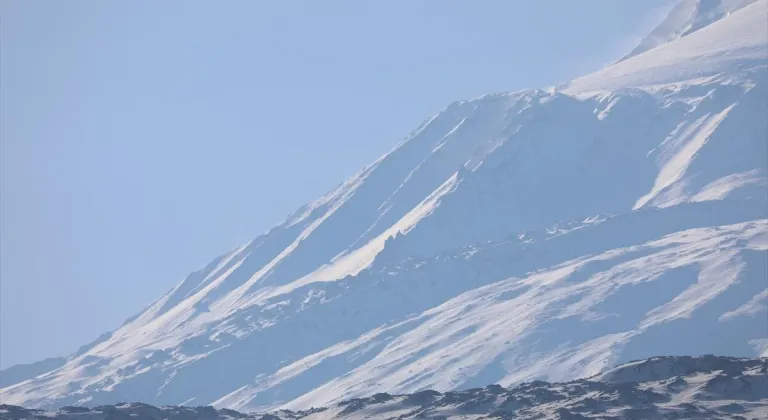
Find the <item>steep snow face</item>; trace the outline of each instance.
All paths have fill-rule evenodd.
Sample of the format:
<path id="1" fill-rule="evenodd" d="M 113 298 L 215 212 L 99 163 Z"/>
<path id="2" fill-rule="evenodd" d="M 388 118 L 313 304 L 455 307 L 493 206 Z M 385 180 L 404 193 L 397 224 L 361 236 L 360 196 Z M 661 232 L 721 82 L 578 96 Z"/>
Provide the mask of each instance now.
<path id="1" fill-rule="evenodd" d="M 490 95 L 453 104 L 425 122 L 390 153 L 254 241 L 221 256 L 191 275 L 150 307 L 46 371 L 21 369 L 0 393 L 3 402 L 43 407 L 137 401 L 159 404 L 210 404 L 239 408 L 320 406 L 345 397 L 381 392 L 409 392 L 427 388 L 444 390 L 496 383 L 507 385 L 534 378 L 564 380 L 591 375 L 617 362 L 671 353 L 768 354 L 765 301 L 768 236 L 768 73 L 765 66 L 765 0 L 738 9 L 690 33 L 573 82 L 567 90 L 548 92 L 536 90 Z"/>

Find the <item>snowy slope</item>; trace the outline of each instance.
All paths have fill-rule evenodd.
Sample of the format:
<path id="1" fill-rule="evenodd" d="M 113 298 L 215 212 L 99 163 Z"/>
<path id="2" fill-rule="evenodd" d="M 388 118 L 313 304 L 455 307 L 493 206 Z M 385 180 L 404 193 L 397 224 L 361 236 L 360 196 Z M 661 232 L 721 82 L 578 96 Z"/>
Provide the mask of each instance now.
<path id="1" fill-rule="evenodd" d="M 664 354 L 768 355 L 768 283 L 768 143 L 767 0 L 762 0 L 707 17 L 712 8 L 699 8 L 685 18 L 702 26 L 573 82 L 561 91 L 532 90 L 492 95 L 453 104 L 425 122 L 392 151 L 254 241 L 220 256 L 193 274 L 144 311 L 37 377 L 16 376 L 0 393 L 1 402 L 41 407 L 138 401 L 154 404 L 207 404 L 249 410 L 271 407 L 306 408 L 379 392 L 413 392 L 429 388 L 443 391 L 498 383 L 506 386 L 538 377 L 558 381 L 593 375 L 617 363 Z"/>
<path id="2" fill-rule="evenodd" d="M 30 410 L 15 406 L 0 406 L 0 418 L 11 420 L 24 420 L 32 418 L 47 418 L 53 420 L 104 420 L 118 418 L 139 418 L 149 420 L 219 420 L 250 419 L 254 420 L 395 419 L 476 419 L 499 418 L 530 419 L 667 419 L 693 418 L 722 419 L 768 418 L 768 359 L 745 359 L 705 356 L 696 358 L 684 357 L 661 357 L 633 362 L 613 368 L 601 375 L 565 383 L 533 382 L 507 389 L 496 385 L 456 392 L 441 393 L 429 390 L 405 395 L 376 394 L 370 397 L 346 400 L 330 406 L 300 411 L 283 410 L 267 414 L 239 412 L 208 407 L 155 407 L 138 403 L 101 406 L 93 409 L 71 408 L 49 411 Z"/>
<path id="3" fill-rule="evenodd" d="M 629 57 L 605 69 L 572 81 L 563 90 L 572 94 L 609 89 L 618 89 L 630 87 L 644 87 L 689 81 L 695 84 L 696 78 L 731 78 L 745 75 L 758 69 L 764 69 L 768 61 L 768 1 L 759 0 L 736 10 L 684 36 L 677 37 L 656 47 Z M 709 19 L 693 19 L 701 23 L 709 22 Z M 703 0 L 699 0 L 695 3 L 716 3 Z M 731 3 L 723 0 L 717 3 Z"/>
<path id="4" fill-rule="evenodd" d="M 636 48 L 619 61 L 622 61 L 664 44 L 678 39 L 695 32 L 743 8 L 756 2 L 758 0 L 683 0 L 678 2 L 661 24 L 645 37 Z"/>

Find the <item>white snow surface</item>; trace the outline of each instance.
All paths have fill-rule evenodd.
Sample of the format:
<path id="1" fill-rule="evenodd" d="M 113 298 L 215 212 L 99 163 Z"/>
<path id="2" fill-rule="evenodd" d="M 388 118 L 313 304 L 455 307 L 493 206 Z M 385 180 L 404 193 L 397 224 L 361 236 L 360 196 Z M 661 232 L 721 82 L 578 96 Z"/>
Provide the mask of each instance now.
<path id="1" fill-rule="evenodd" d="M 678 2 L 665 19 L 649 34 L 644 38 L 636 48 L 619 61 L 622 61 L 669 42 L 679 39 L 730 15 L 730 14 L 756 2 L 758 0 L 683 0 Z"/>
<path id="2" fill-rule="evenodd" d="M 157 404 L 210 404 L 247 411 L 279 408 L 302 409 L 378 392 L 401 393 L 430 389 L 442 391 L 499 383 L 506 386 L 537 378 L 558 381 L 594 375 L 618 363 L 660 355 L 709 353 L 736 356 L 768 355 L 768 316 L 765 293 L 768 286 L 768 97 L 766 0 L 750 2 L 719 2 L 713 15 L 685 17 L 699 28 L 669 37 L 608 68 L 576 80 L 563 90 L 503 93 L 455 103 L 429 119 L 388 154 L 252 242 L 223 255 L 192 274 L 148 308 L 40 375 L 41 365 L 14 370 L 13 382 L 0 390 L 1 402 L 42 408 L 135 401 Z M 715 9 L 698 7 L 699 15 Z"/>
<path id="3" fill-rule="evenodd" d="M 648 87 L 726 74 L 733 76 L 759 68 L 765 68 L 768 58 L 768 1 L 716 1 L 699 0 L 682 2 L 698 5 L 713 3 L 710 7 L 695 9 L 701 13 L 688 18 L 691 23 L 682 26 L 683 32 L 663 39 L 658 46 L 645 50 L 641 47 L 636 53 L 600 71 L 572 81 L 563 90 L 572 94 L 630 87 Z M 688 25 L 695 25 L 696 30 L 692 32 Z M 648 46 L 657 44 L 653 41 Z"/>

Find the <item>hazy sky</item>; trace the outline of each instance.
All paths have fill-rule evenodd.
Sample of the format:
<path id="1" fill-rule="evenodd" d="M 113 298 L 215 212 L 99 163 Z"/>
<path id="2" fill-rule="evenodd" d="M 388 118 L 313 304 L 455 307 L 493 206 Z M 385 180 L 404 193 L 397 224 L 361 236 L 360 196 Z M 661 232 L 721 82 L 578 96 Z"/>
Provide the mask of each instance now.
<path id="1" fill-rule="evenodd" d="M 670 0 L 549 0 L 223 1 L 1 1 L 0 19 L 0 368 L 66 354 L 123 322 L 214 257 L 248 241 L 389 150 L 421 122 L 451 102 L 493 92 L 550 86 L 598 69 L 627 52 L 663 17 Z"/>

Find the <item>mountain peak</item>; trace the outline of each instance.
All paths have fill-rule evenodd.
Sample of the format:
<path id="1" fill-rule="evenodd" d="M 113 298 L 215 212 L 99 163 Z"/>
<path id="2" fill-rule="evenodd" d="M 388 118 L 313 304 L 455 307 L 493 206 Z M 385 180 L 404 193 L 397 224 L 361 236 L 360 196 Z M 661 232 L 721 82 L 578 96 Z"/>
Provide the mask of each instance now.
<path id="1" fill-rule="evenodd" d="M 661 24 L 634 51 L 618 62 L 601 70 L 574 80 L 564 87 L 563 91 L 570 94 L 580 94 L 640 87 L 646 88 L 665 86 L 710 78 L 750 80 L 761 79 L 762 75 L 755 76 L 755 72 L 764 71 L 768 62 L 768 23 L 766 17 L 768 10 L 768 0 L 686 0 L 679 4 Z"/>
<path id="2" fill-rule="evenodd" d="M 759 0 L 681 0 L 670 12 L 664 20 L 649 34 L 645 37 L 635 49 L 618 61 L 620 62 L 645 52 L 656 47 L 686 36 L 699 30 L 723 18 L 736 11 L 754 3 Z"/>

